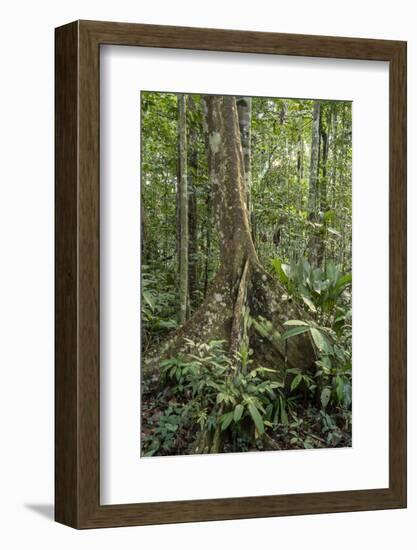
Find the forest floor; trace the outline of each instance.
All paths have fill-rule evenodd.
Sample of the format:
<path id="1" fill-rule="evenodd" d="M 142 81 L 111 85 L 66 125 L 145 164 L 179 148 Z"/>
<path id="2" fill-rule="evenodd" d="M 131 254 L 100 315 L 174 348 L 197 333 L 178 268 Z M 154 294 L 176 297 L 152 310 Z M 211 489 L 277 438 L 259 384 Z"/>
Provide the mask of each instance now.
<path id="1" fill-rule="evenodd" d="M 270 444 L 266 446 L 263 439 L 255 439 L 249 435 L 225 432 L 222 453 L 325 448 L 343 448 L 352 446 L 352 438 L 350 417 L 346 417 L 346 411 L 335 410 L 326 412 L 309 404 L 304 408 L 301 404 L 297 404 L 289 414 L 287 421 L 270 427 L 268 431 L 268 438 L 274 442 L 274 450 Z M 165 388 L 158 393 L 144 391 L 142 397 L 142 456 L 158 456 L 187 455 L 194 454 L 195 445 L 199 430 L 195 420 L 184 418 L 183 413 L 186 403 L 179 402 L 171 393 L 170 388 Z M 158 440 L 158 448 L 153 452 L 149 452 L 149 447 Z M 247 428 L 250 433 L 251 424 L 248 420 Z"/>

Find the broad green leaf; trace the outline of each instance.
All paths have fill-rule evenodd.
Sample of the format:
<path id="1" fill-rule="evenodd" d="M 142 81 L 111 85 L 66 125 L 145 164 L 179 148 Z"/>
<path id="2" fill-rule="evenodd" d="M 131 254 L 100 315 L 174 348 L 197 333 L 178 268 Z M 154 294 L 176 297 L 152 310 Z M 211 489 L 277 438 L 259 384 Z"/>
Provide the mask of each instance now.
<path id="1" fill-rule="evenodd" d="M 324 355 L 323 355 L 320 360 L 315 361 L 315 362 L 317 366 L 321 366 L 324 370 L 326 372 L 328 372 L 331 368 L 331 361 L 329 357 Z"/>
<path id="2" fill-rule="evenodd" d="M 297 374 L 292 381 L 291 386 L 291 391 L 292 391 L 297 388 L 300 383 L 302 379 L 302 375 L 301 374 Z"/>
<path id="3" fill-rule="evenodd" d="M 216 400 L 216 403 L 219 404 L 223 401 L 225 396 L 224 395 L 223 393 L 218 393 Z"/>
<path id="4" fill-rule="evenodd" d="M 326 338 L 325 337 L 319 330 L 315 328 L 311 328 L 311 335 L 315 344 L 319 351 L 323 352 L 327 352 L 330 351 L 330 348 Z"/>
<path id="5" fill-rule="evenodd" d="M 329 261 L 326 265 L 326 270 L 325 268 L 326 273 L 326 277 L 332 281 L 337 280 L 338 276 L 339 273 L 335 264 L 333 261 Z"/>
<path id="6" fill-rule="evenodd" d="M 253 403 L 249 403 L 248 408 L 251 416 L 259 434 L 262 435 L 264 432 L 264 426 L 262 418 L 258 410 Z"/>
<path id="7" fill-rule="evenodd" d="M 296 335 L 298 335 L 306 332 L 310 330 L 310 326 L 297 326 L 287 330 L 283 335 L 282 333 L 281 339 L 284 340 Z"/>
<path id="8" fill-rule="evenodd" d="M 285 370 L 287 371 L 285 372 L 295 374 L 300 374 L 301 372 L 301 370 L 297 368 L 289 368 Z"/>
<path id="9" fill-rule="evenodd" d="M 309 324 L 303 321 L 299 320 L 289 320 L 283 323 L 286 326 L 305 326 L 309 327 Z"/>
<path id="10" fill-rule="evenodd" d="M 340 403 L 343 399 L 344 395 L 344 385 L 343 381 L 341 377 L 337 376 L 336 379 L 336 393 L 339 401 Z"/>
<path id="11" fill-rule="evenodd" d="M 226 430 L 231 423 L 233 419 L 233 411 L 232 411 L 222 415 L 221 420 L 221 429 L 222 431 Z"/>
<path id="12" fill-rule="evenodd" d="M 149 291 L 145 290 L 143 290 L 142 295 L 143 298 L 147 304 L 148 304 L 152 311 L 155 309 L 155 302 L 152 296 Z"/>
<path id="13" fill-rule="evenodd" d="M 240 418 L 241 419 L 244 409 L 243 405 L 241 404 L 239 404 L 235 407 L 233 416 L 234 422 L 239 422 Z"/>
<path id="14" fill-rule="evenodd" d="M 350 273 L 339 278 L 336 283 L 334 287 L 336 291 L 341 291 L 352 282 L 352 274 Z"/>

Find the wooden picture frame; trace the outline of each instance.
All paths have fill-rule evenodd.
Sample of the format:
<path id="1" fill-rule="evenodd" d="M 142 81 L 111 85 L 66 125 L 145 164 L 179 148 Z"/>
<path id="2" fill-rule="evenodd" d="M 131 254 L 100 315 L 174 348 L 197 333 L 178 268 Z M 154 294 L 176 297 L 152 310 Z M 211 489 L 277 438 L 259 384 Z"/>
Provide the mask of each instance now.
<path id="1" fill-rule="evenodd" d="M 56 29 L 56 287 L 55 476 L 55 517 L 57 521 L 75 528 L 91 528 L 276 516 L 400 508 L 406 507 L 406 42 L 330 37 L 86 21 L 77 21 Z M 99 64 L 100 46 L 107 44 L 232 52 L 381 61 L 389 62 L 390 109 L 389 148 L 389 488 L 316 493 L 116 505 L 100 505 L 99 486 L 100 473 L 99 460 L 100 431 L 99 278 Z"/>

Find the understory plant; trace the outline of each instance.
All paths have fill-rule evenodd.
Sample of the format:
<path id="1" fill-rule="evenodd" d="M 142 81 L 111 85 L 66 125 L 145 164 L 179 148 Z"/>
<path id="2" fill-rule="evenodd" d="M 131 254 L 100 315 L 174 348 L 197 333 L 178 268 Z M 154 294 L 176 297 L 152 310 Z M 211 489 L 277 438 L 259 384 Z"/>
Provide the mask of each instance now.
<path id="1" fill-rule="evenodd" d="M 150 269 L 145 263 L 142 267 L 141 290 L 141 309 L 142 331 L 142 348 L 144 352 L 171 331 L 176 328 L 177 324 L 174 316 L 176 295 L 172 292 L 164 290 L 164 274 L 162 270 Z"/>
<path id="2" fill-rule="evenodd" d="M 187 354 L 164 360 L 161 366 L 165 389 L 159 397 L 162 409 L 168 397 L 168 407 L 157 417 L 154 427 L 144 438 L 142 452 L 146 457 L 156 454 L 199 453 L 258 449 L 303 448 L 339 444 L 342 438 L 340 422 L 332 420 L 348 403 L 346 387 L 340 394 L 339 382 L 333 383 L 334 373 L 325 366 L 314 375 L 288 368 L 284 375 L 275 369 L 254 365 L 251 358 L 252 351 L 243 340 L 240 349 L 232 359 L 227 352 L 224 341 L 212 341 L 207 344 L 201 344 L 189 341 Z M 309 406 L 303 415 L 304 405 L 317 391 L 320 384 L 320 404 L 316 407 Z M 289 338 L 288 332 L 305 325 L 293 325 L 282 337 Z M 320 437 L 310 433 L 311 429 L 320 433 Z M 317 328 L 309 327 L 310 332 Z"/>
<path id="3" fill-rule="evenodd" d="M 341 407 L 347 411 L 351 404 L 351 334 L 352 330 L 351 317 L 351 289 L 352 277 L 351 273 L 342 273 L 333 261 L 329 260 L 323 268 L 313 268 L 308 261 L 304 259 L 290 264 L 283 263 L 278 257 L 271 262 L 276 275 L 284 285 L 288 293 L 287 299 L 295 299 L 302 300 L 308 313 L 308 320 L 288 320 L 285 324 L 287 329 L 280 337 L 284 339 L 290 338 L 298 334 L 308 333 L 314 346 L 316 356 L 314 377 L 320 393 L 319 398 L 324 409 L 330 405 Z M 299 370 L 293 369 L 295 386 L 301 383 L 303 375 Z"/>

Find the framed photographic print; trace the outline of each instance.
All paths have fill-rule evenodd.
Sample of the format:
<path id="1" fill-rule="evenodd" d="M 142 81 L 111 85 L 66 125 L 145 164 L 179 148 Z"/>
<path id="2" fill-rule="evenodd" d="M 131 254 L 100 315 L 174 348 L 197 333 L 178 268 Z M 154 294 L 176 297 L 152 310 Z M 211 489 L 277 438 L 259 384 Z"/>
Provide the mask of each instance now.
<path id="1" fill-rule="evenodd" d="M 406 42 L 84 21 L 78 21 L 56 29 L 56 520 L 75 529 L 396 508 L 406 507 Z"/>

